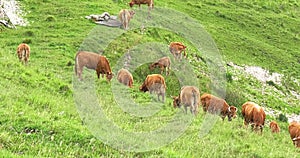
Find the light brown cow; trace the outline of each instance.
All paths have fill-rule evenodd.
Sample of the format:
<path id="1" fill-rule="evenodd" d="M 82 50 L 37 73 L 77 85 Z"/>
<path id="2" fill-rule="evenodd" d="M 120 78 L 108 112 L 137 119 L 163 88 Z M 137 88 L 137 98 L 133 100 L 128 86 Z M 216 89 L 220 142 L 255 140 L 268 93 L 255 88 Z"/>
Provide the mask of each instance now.
<path id="1" fill-rule="evenodd" d="M 271 121 L 270 124 L 270 128 L 272 133 L 279 133 L 280 132 L 280 128 L 276 121 Z"/>
<path id="2" fill-rule="evenodd" d="M 124 84 L 125 85 L 130 87 L 131 89 L 133 85 L 133 77 L 131 73 L 126 69 L 123 68 L 119 70 L 117 75 L 117 79 L 119 82 Z"/>
<path id="3" fill-rule="evenodd" d="M 153 63 L 149 66 L 149 69 L 152 71 L 154 68 L 159 67 L 161 71 L 161 75 L 166 68 L 166 75 L 170 74 L 169 73 L 170 67 L 171 62 L 169 57 L 163 57 L 161 58 L 157 61 Z"/>
<path id="4" fill-rule="evenodd" d="M 294 121 L 290 123 L 288 127 L 291 139 L 292 139 L 293 143 L 296 147 L 300 148 L 300 123 L 299 123 L 295 121 Z"/>
<path id="5" fill-rule="evenodd" d="M 106 78 L 108 82 L 112 79 L 113 75 L 112 71 L 111 70 L 109 62 L 105 56 L 102 56 L 100 55 L 96 70 L 98 78 L 100 78 L 100 74 L 102 74 L 102 77 L 103 79 L 105 74 L 106 76 Z"/>
<path id="6" fill-rule="evenodd" d="M 233 119 L 231 118 L 236 118 L 237 116 L 236 114 L 238 110 L 235 106 L 229 106 L 225 100 L 217 97 L 211 94 L 205 93 L 201 96 L 201 101 L 202 107 L 204 112 L 208 112 L 214 114 L 219 114 L 223 120 L 224 120 L 226 116 L 228 117 L 228 121 L 230 121 Z"/>
<path id="7" fill-rule="evenodd" d="M 82 80 L 82 76 L 83 68 L 86 67 L 86 68 L 96 70 L 96 72 L 99 79 L 100 75 L 99 77 L 100 73 L 102 73 L 102 78 L 105 73 L 107 78 L 109 81 L 112 77 L 112 74 L 110 69 L 109 64 L 106 58 L 98 54 L 92 52 L 82 51 L 78 51 L 75 57 L 75 74 L 78 76 L 79 80 Z M 103 60 L 101 63 L 99 62 L 102 60 Z"/>
<path id="8" fill-rule="evenodd" d="M 22 43 L 18 45 L 17 50 L 17 54 L 20 62 L 27 64 L 29 60 L 30 54 L 30 46 L 24 43 Z"/>
<path id="9" fill-rule="evenodd" d="M 149 91 L 151 95 L 153 92 L 157 94 L 158 99 L 160 102 L 159 96 L 163 97 L 162 98 L 163 103 L 164 102 L 166 87 L 165 81 L 164 77 L 159 74 L 151 74 L 153 75 L 148 75 L 142 85 L 141 85 L 139 89 L 144 92 Z"/>
<path id="10" fill-rule="evenodd" d="M 186 59 L 186 49 L 187 47 L 180 42 L 171 42 L 169 46 L 169 49 L 172 55 L 178 60 L 180 60 L 178 59 L 182 60 L 182 52 L 184 52 L 184 56 Z"/>
<path id="11" fill-rule="evenodd" d="M 122 9 L 119 13 L 119 18 L 123 26 L 123 29 L 127 30 L 129 27 L 129 23 L 131 19 L 131 17 L 132 19 L 135 13 L 133 10 L 130 10 L 130 11 L 126 9 Z"/>
<path id="12" fill-rule="evenodd" d="M 251 124 L 253 130 L 256 131 L 260 130 L 262 133 L 263 129 L 266 115 L 262 107 L 253 102 L 247 102 L 242 105 L 242 115 L 244 118 L 244 125 L 247 126 L 249 125 L 247 124 Z"/>
<path id="13" fill-rule="evenodd" d="M 192 114 L 197 115 L 198 111 L 198 108 L 200 104 L 200 93 L 198 88 L 194 86 L 183 86 L 181 89 L 179 96 L 172 96 L 173 100 L 173 105 L 175 109 L 176 107 L 180 108 L 182 104 L 183 105 L 186 113 L 187 113 L 187 107 L 190 107 L 190 110 Z"/>

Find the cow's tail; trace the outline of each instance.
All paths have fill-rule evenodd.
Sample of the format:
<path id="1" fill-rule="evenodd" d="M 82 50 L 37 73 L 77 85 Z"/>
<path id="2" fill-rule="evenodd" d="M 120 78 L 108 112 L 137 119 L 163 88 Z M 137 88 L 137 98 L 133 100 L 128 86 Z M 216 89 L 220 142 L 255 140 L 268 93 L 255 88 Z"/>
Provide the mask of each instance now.
<path id="1" fill-rule="evenodd" d="M 122 21 L 124 29 L 128 29 L 127 28 L 128 19 L 126 13 L 127 15 L 125 8 L 122 13 L 122 17 L 123 21 Z"/>
<path id="2" fill-rule="evenodd" d="M 195 114 L 197 112 L 197 108 L 198 104 L 197 106 L 198 102 L 197 104 L 199 97 L 198 99 L 199 95 L 198 97 L 197 92 L 195 89 L 192 89 L 192 93 L 193 103 L 192 107 L 193 105 L 193 110 Z"/>
<path id="3" fill-rule="evenodd" d="M 74 69 L 76 77 L 78 74 L 77 75 L 78 71 L 77 73 L 78 69 L 78 57 L 79 53 L 77 53 L 75 57 L 75 64 Z"/>

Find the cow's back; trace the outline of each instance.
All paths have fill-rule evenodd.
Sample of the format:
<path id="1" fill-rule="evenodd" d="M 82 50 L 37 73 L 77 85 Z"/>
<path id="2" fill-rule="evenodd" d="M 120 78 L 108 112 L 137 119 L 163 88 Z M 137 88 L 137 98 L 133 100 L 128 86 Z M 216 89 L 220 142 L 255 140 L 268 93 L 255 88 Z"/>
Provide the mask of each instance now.
<path id="1" fill-rule="evenodd" d="M 194 86 L 186 86 L 182 87 L 180 94 L 180 99 L 183 104 L 189 105 L 196 104 L 198 106 L 200 103 L 200 93 L 198 88 Z"/>
<path id="2" fill-rule="evenodd" d="M 278 124 L 276 123 L 278 122 L 272 121 L 270 123 L 270 128 L 272 133 L 279 133 L 280 132 L 280 128 Z"/>
<path id="3" fill-rule="evenodd" d="M 94 71 L 97 67 L 97 65 L 99 61 L 99 56 L 101 55 L 91 52 L 84 51 L 80 51 L 78 52 L 77 53 L 75 59 L 77 61 L 75 61 L 79 66 L 80 67 L 86 66 L 86 67 L 90 69 L 94 69 Z"/>
<path id="4" fill-rule="evenodd" d="M 119 70 L 117 76 L 117 78 L 119 82 L 124 84 L 130 87 L 132 87 L 133 82 L 133 78 L 131 73 L 126 69 L 123 68 Z"/>

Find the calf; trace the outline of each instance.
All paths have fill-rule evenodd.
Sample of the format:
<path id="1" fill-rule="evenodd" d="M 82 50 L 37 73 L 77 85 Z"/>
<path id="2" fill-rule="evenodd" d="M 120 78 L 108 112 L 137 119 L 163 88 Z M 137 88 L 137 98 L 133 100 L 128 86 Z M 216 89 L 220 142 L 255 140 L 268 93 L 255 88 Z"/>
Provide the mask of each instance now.
<path id="1" fill-rule="evenodd" d="M 17 50 L 17 54 L 20 62 L 27 64 L 29 60 L 30 54 L 30 49 L 29 45 L 25 44 L 26 43 L 22 43 L 18 45 Z"/>
<path id="2" fill-rule="evenodd" d="M 117 75 L 117 79 L 119 82 L 124 84 L 125 85 L 130 87 L 131 88 L 132 88 L 133 82 L 133 78 L 131 73 L 126 69 L 123 68 L 119 70 Z"/>
<path id="3" fill-rule="evenodd" d="M 276 121 L 274 121 L 270 122 L 270 125 L 269 125 L 272 133 L 279 133 L 280 132 L 280 128 Z"/>
<path id="4" fill-rule="evenodd" d="M 176 107 L 180 108 L 182 104 L 183 105 L 186 113 L 187 113 L 187 107 L 190 107 L 190 110 L 192 114 L 197 115 L 198 111 L 198 107 L 200 104 L 200 93 L 198 88 L 194 86 L 183 86 L 181 89 L 179 96 L 173 96 L 173 105 L 175 109 Z"/>
<path id="5" fill-rule="evenodd" d="M 288 127 L 289 133 L 294 145 L 298 148 L 300 148 L 300 123 L 299 123 L 295 121 L 294 121 L 290 123 Z"/>
<path id="6" fill-rule="evenodd" d="M 224 120 L 226 116 L 228 117 L 228 121 L 231 121 L 232 119 L 237 117 L 236 114 L 238 110 L 235 106 L 229 106 L 225 100 L 212 95 L 207 93 L 204 93 L 201 97 L 201 102 L 203 109 L 204 112 L 208 112 L 214 114 L 220 114 L 221 118 Z"/>
<path id="7" fill-rule="evenodd" d="M 162 98 L 163 103 L 164 102 L 166 87 L 165 81 L 164 77 L 159 74 L 151 74 L 153 75 L 148 75 L 143 83 L 140 87 L 139 89 L 144 92 L 149 91 L 151 95 L 154 91 L 154 93 L 157 93 L 158 100 L 160 101 L 159 96 L 163 97 Z"/>
<path id="8" fill-rule="evenodd" d="M 263 130 L 266 115 L 262 107 L 253 102 L 247 102 L 242 105 L 242 115 L 244 118 L 244 125 L 247 126 L 249 125 L 247 124 L 251 124 L 253 130 L 258 131 L 259 129 L 261 133 Z"/>
<path id="9" fill-rule="evenodd" d="M 131 17 L 132 19 L 135 13 L 133 10 L 130 11 L 126 9 L 122 9 L 119 13 L 119 18 L 123 26 L 123 29 L 127 30 L 129 28 L 128 25 L 129 27 L 129 23 L 131 19 Z"/>
<path id="10" fill-rule="evenodd" d="M 165 68 L 166 70 L 166 75 L 170 74 L 169 73 L 170 67 L 171 62 L 169 57 L 163 57 L 161 58 L 157 61 L 153 63 L 149 66 L 149 69 L 152 70 L 157 67 L 159 67 L 161 71 L 161 75 L 163 72 Z"/>
<path id="11" fill-rule="evenodd" d="M 169 49 L 172 55 L 178 60 L 179 60 L 179 57 L 181 61 L 182 59 L 182 52 L 184 52 L 184 56 L 186 59 L 186 46 L 184 45 L 180 42 L 171 42 L 169 46 Z"/>

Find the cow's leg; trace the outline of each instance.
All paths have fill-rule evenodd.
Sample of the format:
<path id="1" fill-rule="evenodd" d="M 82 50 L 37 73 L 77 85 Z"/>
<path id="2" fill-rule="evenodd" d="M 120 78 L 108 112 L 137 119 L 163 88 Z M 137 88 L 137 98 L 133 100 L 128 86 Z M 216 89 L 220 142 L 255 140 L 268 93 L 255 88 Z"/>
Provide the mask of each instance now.
<path id="1" fill-rule="evenodd" d="M 170 71 L 169 73 L 170 67 L 168 65 L 166 68 L 166 76 L 169 75 Z"/>
<path id="2" fill-rule="evenodd" d="M 161 72 L 159 73 L 163 74 L 164 68 L 165 67 L 161 65 L 160 68 Z"/>
<path id="3" fill-rule="evenodd" d="M 185 112 L 187 115 L 187 107 L 188 106 L 184 105 Z"/>

